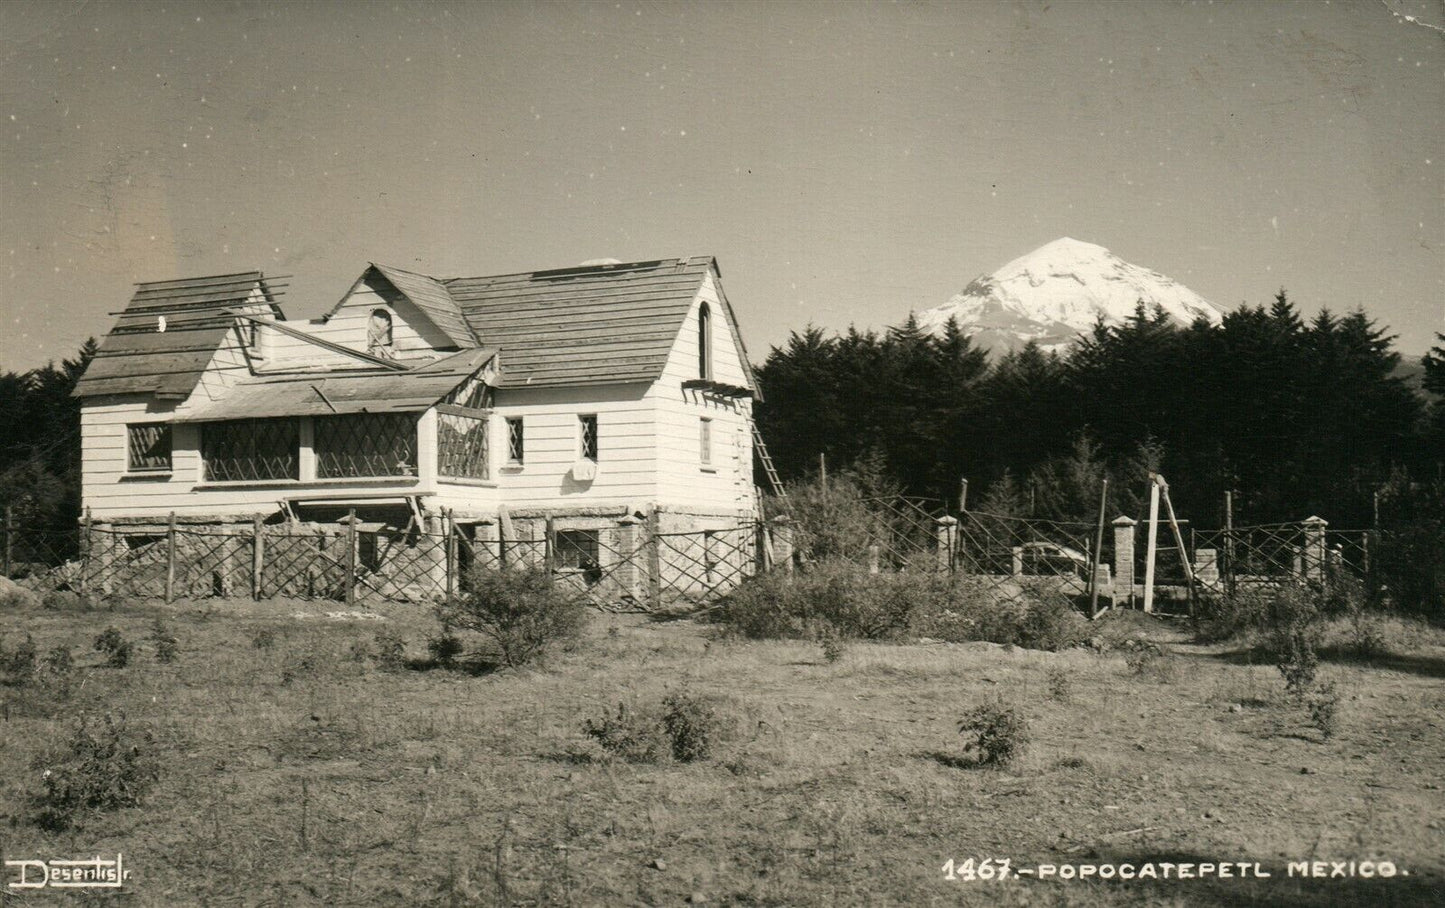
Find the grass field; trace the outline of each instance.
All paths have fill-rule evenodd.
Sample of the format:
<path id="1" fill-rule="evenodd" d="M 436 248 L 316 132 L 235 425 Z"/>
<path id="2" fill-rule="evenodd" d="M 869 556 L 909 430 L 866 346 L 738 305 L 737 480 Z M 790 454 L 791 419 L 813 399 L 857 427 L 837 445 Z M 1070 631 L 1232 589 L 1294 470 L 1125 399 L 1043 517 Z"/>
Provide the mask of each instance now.
<path id="1" fill-rule="evenodd" d="M 1438 632 L 1395 625 L 1389 655 L 1370 665 L 1327 659 L 1320 672 L 1343 691 L 1336 735 L 1324 741 L 1303 708 L 1285 699 L 1279 671 L 1239 647 L 1190 645 L 1185 628 L 1125 613 L 1100 620 L 1099 633 L 1112 642 L 1145 635 L 1174 653 L 1156 670 L 1134 675 L 1117 651 L 1041 653 L 980 644 L 852 645 L 832 664 L 811 643 L 726 643 L 695 622 L 595 615 L 584 644 L 534 669 L 475 674 L 425 664 L 429 616 L 394 607 L 377 620 L 326 613 L 314 603 L 211 602 L 87 611 L 11 610 L 2 615 L 10 646 L 28 631 L 41 651 L 70 644 L 78 656 L 69 695 L 35 684 L 0 688 L 0 849 L 6 858 L 78 858 L 122 852 L 133 875 L 121 891 L 90 899 L 152 905 L 809 904 L 1439 904 L 1445 901 L 1445 656 Z M 161 776 L 140 807 L 81 814 L 77 828 L 48 833 L 30 819 L 50 750 L 69 739 L 79 714 L 110 711 L 155 734 Z M 595 759 L 579 729 L 585 720 L 680 689 L 716 698 L 732 732 L 707 761 L 645 765 Z M 1144 881 L 946 880 L 944 861 L 1010 858 L 1012 865 L 1258 861 L 1272 878 Z M 970 767 L 955 723 L 969 708 L 998 697 L 1020 708 L 1031 724 L 1031 747 L 1006 770 Z M 1287 862 L 1392 860 L 1403 873 L 1391 880 L 1287 878 Z M 389 672 L 351 652 L 385 626 L 406 636 L 413 666 Z M 107 667 L 90 642 L 110 624 L 138 644 L 128 668 Z M 179 661 L 160 665 L 145 637 L 160 614 L 179 640 Z M 71 904 L 84 893 L 6 891 L 0 904 Z"/>

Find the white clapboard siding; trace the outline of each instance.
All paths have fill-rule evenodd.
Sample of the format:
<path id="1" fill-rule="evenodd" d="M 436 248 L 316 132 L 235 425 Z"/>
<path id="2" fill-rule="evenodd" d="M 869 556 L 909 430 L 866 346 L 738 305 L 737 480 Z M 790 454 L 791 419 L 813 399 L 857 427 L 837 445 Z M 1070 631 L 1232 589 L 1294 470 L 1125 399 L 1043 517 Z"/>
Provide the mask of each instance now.
<path id="1" fill-rule="evenodd" d="M 656 499 L 655 403 L 646 396 L 647 385 L 635 384 L 564 389 L 501 388 L 497 391 L 493 438 L 493 472 L 501 499 L 511 507 L 596 507 L 647 502 Z M 596 480 L 580 483 L 571 479 L 570 470 L 580 457 L 580 414 L 598 415 L 599 459 Z M 506 418 L 524 419 L 525 461 L 521 467 L 506 466 L 507 443 Z"/>
<path id="2" fill-rule="evenodd" d="M 367 331 L 372 311 L 379 309 L 389 312 L 393 321 L 393 350 L 398 358 L 420 355 L 434 355 L 435 349 L 455 347 L 455 343 L 408 299 L 379 276 L 371 276 L 361 281 L 349 292 L 341 304 L 327 319 L 327 326 L 339 334 L 327 338 L 364 352 L 367 347 Z"/>
<path id="3" fill-rule="evenodd" d="M 726 311 L 719 299 L 713 275 L 707 275 L 670 352 L 661 378 L 649 394 L 655 400 L 658 414 L 657 445 L 659 464 L 659 500 L 669 507 L 709 510 L 750 509 L 752 501 L 752 440 L 747 420 L 751 402 L 745 399 L 722 401 L 682 390 L 683 381 L 698 378 L 699 311 L 704 301 L 711 311 L 712 371 L 715 382 L 742 386 L 748 384 L 741 354 L 729 328 Z M 701 462 L 700 421 L 704 416 L 712 420 L 712 456 L 710 466 Z"/>

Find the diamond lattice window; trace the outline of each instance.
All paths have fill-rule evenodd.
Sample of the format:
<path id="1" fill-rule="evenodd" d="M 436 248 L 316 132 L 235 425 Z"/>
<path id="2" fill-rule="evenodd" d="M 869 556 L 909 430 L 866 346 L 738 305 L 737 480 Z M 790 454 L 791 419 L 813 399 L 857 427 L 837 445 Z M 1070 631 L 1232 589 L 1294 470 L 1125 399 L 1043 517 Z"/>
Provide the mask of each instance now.
<path id="1" fill-rule="evenodd" d="M 352 414 L 316 418 L 315 423 L 314 445 L 317 478 L 416 476 L 416 417 L 406 414 Z"/>
<path id="2" fill-rule="evenodd" d="M 597 461 L 599 457 L 599 446 L 598 423 L 596 415 L 584 415 L 579 417 L 580 431 L 580 451 L 582 458 Z"/>
<path id="3" fill-rule="evenodd" d="M 524 464 L 525 454 L 525 445 L 524 424 L 522 418 L 508 418 L 506 421 L 508 437 L 508 461 L 515 464 Z"/>
<path id="4" fill-rule="evenodd" d="M 441 475 L 446 476 L 479 479 L 489 479 L 488 462 L 488 423 L 486 419 L 446 413 L 438 415 L 438 470 Z"/>
<path id="5" fill-rule="evenodd" d="M 297 420 L 288 418 L 227 421 L 203 424 L 201 430 L 201 447 L 206 479 L 210 481 L 252 481 L 298 479 L 299 437 Z"/>
<path id="6" fill-rule="evenodd" d="M 147 471 L 169 471 L 172 466 L 172 432 L 170 424 L 162 423 L 153 423 L 128 426 L 128 440 L 129 470 L 134 472 Z"/>

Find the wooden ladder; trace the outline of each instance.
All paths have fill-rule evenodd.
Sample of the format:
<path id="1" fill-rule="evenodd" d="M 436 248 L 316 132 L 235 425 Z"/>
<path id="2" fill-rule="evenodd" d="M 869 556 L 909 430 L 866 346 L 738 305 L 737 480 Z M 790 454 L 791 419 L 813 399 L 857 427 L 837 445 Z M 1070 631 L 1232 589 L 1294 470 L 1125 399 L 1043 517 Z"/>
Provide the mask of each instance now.
<path id="1" fill-rule="evenodd" d="M 749 423 L 755 447 L 773 492 L 780 500 L 787 501 L 787 493 L 781 481 L 763 438 L 755 422 L 749 417 Z"/>

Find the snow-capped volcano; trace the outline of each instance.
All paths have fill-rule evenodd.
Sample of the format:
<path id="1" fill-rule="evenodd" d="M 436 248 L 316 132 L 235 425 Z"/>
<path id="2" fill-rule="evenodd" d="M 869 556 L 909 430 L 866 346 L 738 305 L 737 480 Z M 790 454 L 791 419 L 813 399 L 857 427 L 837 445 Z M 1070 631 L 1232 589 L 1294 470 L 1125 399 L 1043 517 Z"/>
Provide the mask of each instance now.
<path id="1" fill-rule="evenodd" d="M 1061 349 L 1103 317 L 1106 323 L 1120 323 L 1132 315 L 1141 299 L 1150 310 L 1156 305 L 1182 325 L 1201 317 L 1216 325 L 1222 320 L 1222 311 L 1196 293 L 1160 273 L 1125 262 L 1104 247 L 1064 237 L 1047 244 L 975 280 L 941 306 L 917 312 L 918 323 L 926 330 L 941 331 L 951 316 L 978 346 L 1003 352 L 1034 341 L 1046 349 Z"/>

